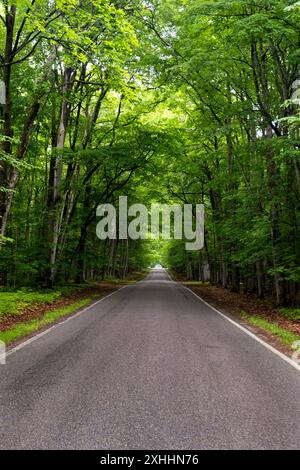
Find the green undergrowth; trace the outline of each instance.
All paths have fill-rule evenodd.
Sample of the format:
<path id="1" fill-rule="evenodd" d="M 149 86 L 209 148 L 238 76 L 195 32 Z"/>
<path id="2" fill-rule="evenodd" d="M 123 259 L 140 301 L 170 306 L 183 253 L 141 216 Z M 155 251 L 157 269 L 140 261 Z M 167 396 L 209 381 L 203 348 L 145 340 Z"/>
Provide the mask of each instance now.
<path id="1" fill-rule="evenodd" d="M 289 320 L 296 321 L 300 321 L 300 308 L 292 308 L 286 307 L 288 308 L 279 308 L 279 311 L 282 316 Z"/>
<path id="2" fill-rule="evenodd" d="M 205 281 L 183 281 L 184 285 L 190 285 L 194 286 L 195 284 L 195 286 L 199 285 L 202 286 L 200 285 L 210 286 L 210 283 Z"/>
<path id="3" fill-rule="evenodd" d="M 64 286 L 60 286 L 53 290 L 41 290 L 21 289 L 14 291 L 0 291 L 0 321 L 6 316 L 20 316 L 26 309 L 35 308 L 40 304 L 49 304 L 63 297 L 70 295 L 75 292 L 83 289 L 88 285 L 83 285 Z"/>
<path id="4" fill-rule="evenodd" d="M 294 342 L 299 340 L 300 336 L 297 335 L 273 322 L 272 323 L 258 316 L 254 315 L 250 315 L 242 311 L 241 314 L 242 318 L 252 325 L 256 326 L 279 338 L 284 344 L 291 346 Z"/>
<path id="5" fill-rule="evenodd" d="M 58 308 L 54 310 L 45 313 L 42 318 L 35 319 L 25 322 L 19 323 L 9 329 L 4 331 L 0 331 L 0 340 L 5 342 L 6 345 L 17 339 L 23 337 L 36 331 L 47 325 L 52 323 L 59 319 L 59 318 L 72 313 L 81 308 L 87 305 L 92 301 L 95 296 L 93 296 L 73 303 L 67 306 Z"/>

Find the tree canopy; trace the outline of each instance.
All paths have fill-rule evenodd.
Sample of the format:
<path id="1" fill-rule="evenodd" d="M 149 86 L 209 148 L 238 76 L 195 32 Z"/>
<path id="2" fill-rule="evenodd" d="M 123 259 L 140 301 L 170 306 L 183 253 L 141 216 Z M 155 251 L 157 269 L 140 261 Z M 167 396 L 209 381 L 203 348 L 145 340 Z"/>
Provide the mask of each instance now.
<path id="1" fill-rule="evenodd" d="M 277 304 L 300 304 L 300 156 L 299 152 L 300 96 L 299 68 L 300 48 L 299 25 L 300 2 L 284 0 L 228 0 L 224 1 L 180 0 L 17 0 L 2 0 L 0 4 L 0 77 L 5 94 L 0 109 L 0 284 L 7 286 L 33 285 L 48 286 L 65 281 L 96 279 L 112 276 L 125 277 L 129 271 L 142 269 L 159 261 L 174 271 L 189 278 L 212 282 L 237 291 L 243 290 L 261 297 L 271 296 Z M 99 240 L 96 236 L 96 209 L 99 204 L 117 201 L 120 195 L 127 195 L 130 203 L 139 202 L 147 205 L 158 202 L 188 204 L 205 204 L 205 243 L 202 251 L 186 252 L 184 240 Z"/>

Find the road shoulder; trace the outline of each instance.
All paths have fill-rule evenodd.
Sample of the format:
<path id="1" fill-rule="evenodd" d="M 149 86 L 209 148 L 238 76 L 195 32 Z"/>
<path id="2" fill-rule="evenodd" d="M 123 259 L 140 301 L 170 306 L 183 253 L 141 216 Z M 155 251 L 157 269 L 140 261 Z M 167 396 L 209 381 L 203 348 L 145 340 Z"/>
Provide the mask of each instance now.
<path id="1" fill-rule="evenodd" d="M 300 340 L 300 325 L 298 321 L 284 320 L 273 306 L 267 303 L 243 294 L 237 294 L 224 289 L 206 284 L 185 282 L 181 282 L 182 285 L 190 290 L 224 315 L 241 325 L 262 340 L 285 355 L 290 357 L 294 351 L 293 347 L 293 343 Z"/>

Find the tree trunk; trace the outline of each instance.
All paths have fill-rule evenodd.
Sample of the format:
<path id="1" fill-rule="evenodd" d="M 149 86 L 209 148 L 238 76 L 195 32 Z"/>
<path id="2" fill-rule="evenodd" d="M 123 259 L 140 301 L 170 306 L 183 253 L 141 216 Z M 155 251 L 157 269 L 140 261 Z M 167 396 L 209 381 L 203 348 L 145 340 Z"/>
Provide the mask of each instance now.
<path id="1" fill-rule="evenodd" d="M 71 68 L 66 68 L 63 76 L 62 95 L 62 100 L 59 125 L 58 129 L 55 153 L 52 157 L 50 167 L 49 183 L 48 206 L 49 213 L 48 224 L 49 241 L 50 245 L 49 252 L 49 269 L 47 277 L 47 283 L 51 288 L 54 283 L 56 271 L 56 261 L 59 235 L 64 211 L 64 205 L 60 204 L 62 201 L 60 193 L 60 187 L 62 179 L 63 161 L 63 157 L 62 153 L 65 145 L 66 133 L 70 109 L 68 98 L 68 96 L 73 87 L 75 76 L 75 71 Z"/>

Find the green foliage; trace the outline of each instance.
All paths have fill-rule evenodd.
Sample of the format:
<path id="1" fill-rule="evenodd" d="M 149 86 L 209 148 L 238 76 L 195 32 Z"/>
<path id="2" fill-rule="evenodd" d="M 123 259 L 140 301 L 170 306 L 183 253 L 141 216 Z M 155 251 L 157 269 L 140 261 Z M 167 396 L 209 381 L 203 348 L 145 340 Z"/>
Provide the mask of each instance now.
<path id="1" fill-rule="evenodd" d="M 19 290 L 14 292 L 6 292 L 0 291 L 0 319 L 6 316 L 10 316 L 11 315 L 16 316 L 21 314 L 26 309 L 32 307 L 33 304 L 36 305 L 43 303 L 49 304 L 60 297 L 61 293 L 60 291 L 46 292 Z"/>
<path id="2" fill-rule="evenodd" d="M 300 305 L 300 201 L 299 111 L 292 101 L 293 84 L 299 77 L 299 2 L 268 0 L 203 1 L 199 0 L 123 1 L 94 0 L 74 1 L 20 0 L 17 5 L 13 2 L 0 3 L 2 15 L 14 16 L 10 63 L 5 58 L 9 22 L 0 21 L 0 68 L 8 71 L 10 103 L 1 117 L 2 134 L 0 138 L 0 284 L 7 287 L 32 286 L 40 288 L 66 282 L 108 278 L 122 278 L 160 262 L 190 279 L 213 283 L 263 296 L 271 297 L 279 304 Z M 97 206 L 102 203 L 117 203 L 119 195 L 128 195 L 128 204 L 157 202 L 205 204 L 205 248 L 200 252 L 186 252 L 183 241 L 113 240 L 99 241 L 95 234 Z"/>
<path id="3" fill-rule="evenodd" d="M 298 308 L 283 308 L 283 307 L 279 309 L 279 310 L 281 314 L 282 315 L 289 320 L 295 321 L 299 321 L 300 319 L 300 309 Z"/>
<path id="4" fill-rule="evenodd" d="M 268 321 L 260 317 L 246 314 L 247 313 L 242 312 L 242 316 L 247 322 L 264 330 L 281 339 L 282 342 L 290 346 L 296 341 L 299 341 L 299 336 L 282 327 L 275 323 L 268 322 Z"/>
<path id="5" fill-rule="evenodd" d="M 60 318 L 65 315 L 72 313 L 81 308 L 85 306 L 91 302 L 92 298 L 86 298 L 64 307 L 47 312 L 44 315 L 41 319 L 36 319 L 26 322 L 19 323 L 15 326 L 7 330 L 0 332 L 0 340 L 7 344 L 8 344 L 17 339 L 27 335 L 36 331 L 52 323 Z"/>

